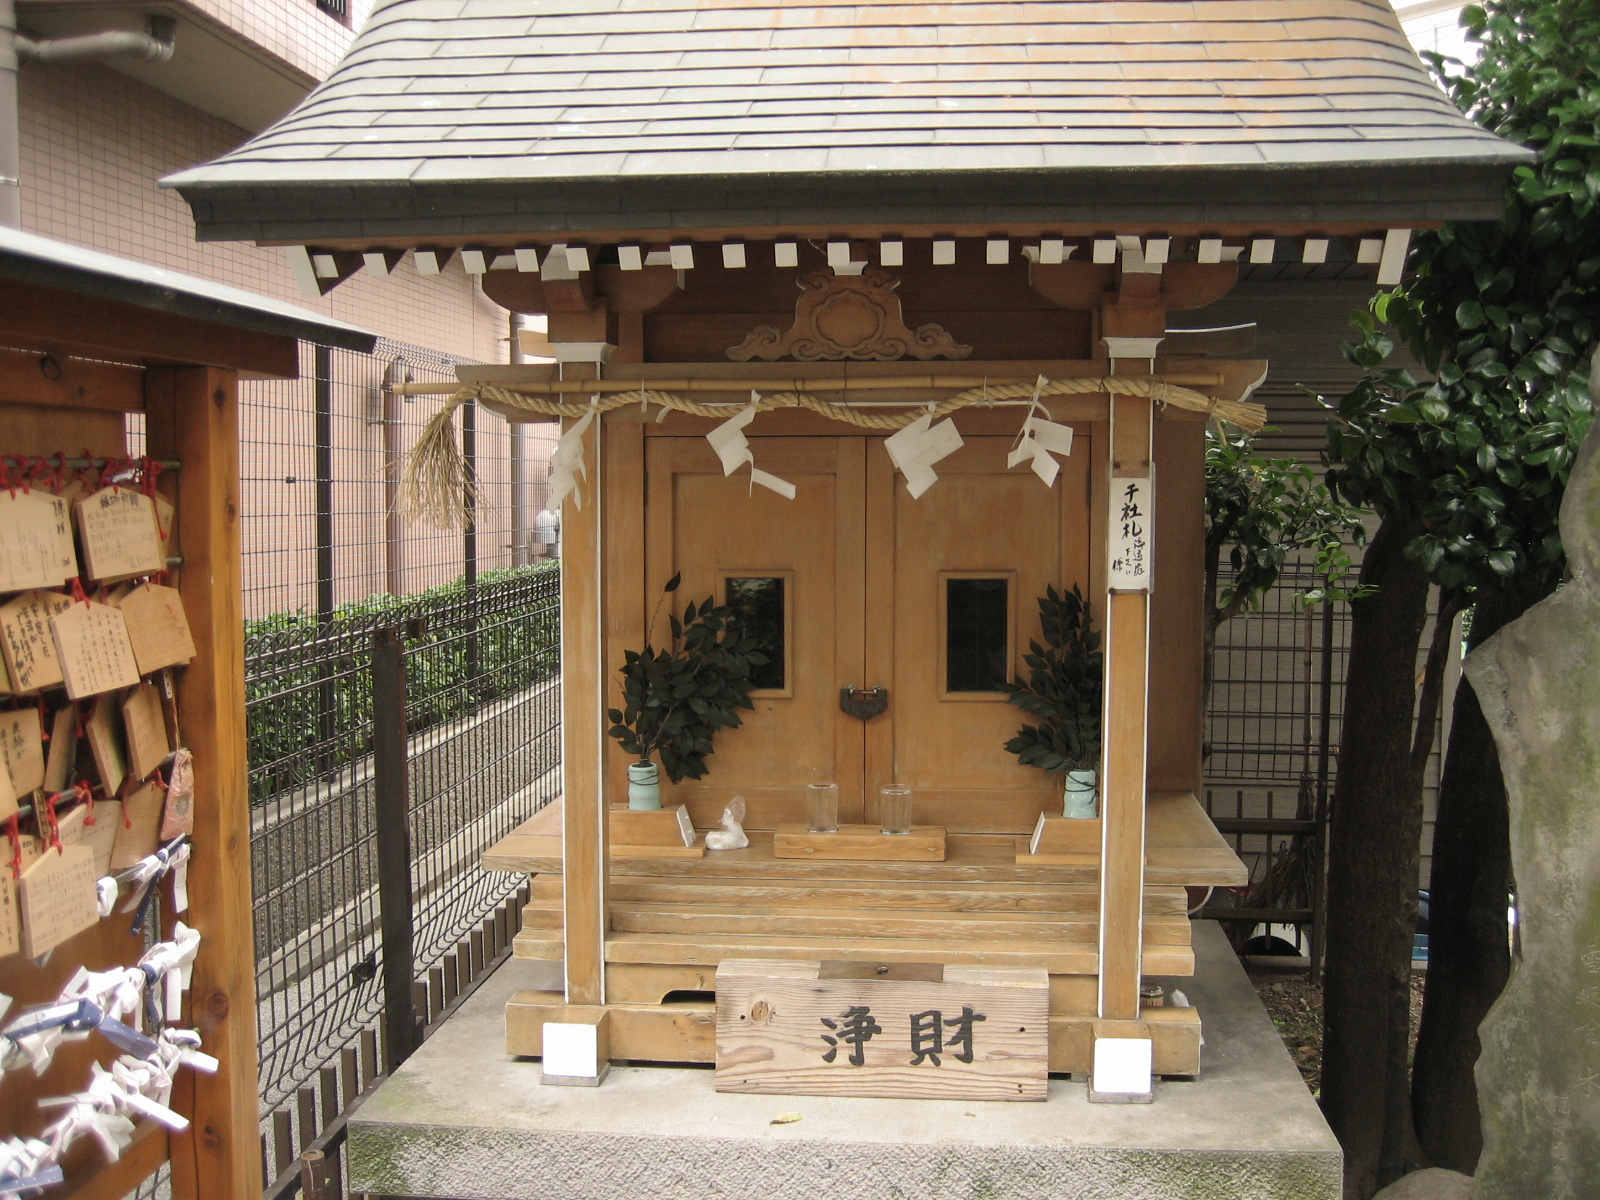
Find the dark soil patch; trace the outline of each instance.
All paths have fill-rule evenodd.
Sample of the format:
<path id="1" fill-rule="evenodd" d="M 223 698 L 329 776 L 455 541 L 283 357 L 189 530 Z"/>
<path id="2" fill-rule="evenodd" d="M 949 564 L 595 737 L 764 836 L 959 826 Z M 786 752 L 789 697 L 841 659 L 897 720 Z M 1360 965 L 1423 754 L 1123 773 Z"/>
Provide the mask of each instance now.
<path id="1" fill-rule="evenodd" d="M 1249 975 L 1260 998 L 1313 1096 L 1320 1096 L 1320 1083 L 1322 1036 L 1322 991 L 1308 982 L 1304 974 L 1267 971 L 1250 971 Z M 1412 974 L 1411 1001 L 1411 1043 L 1414 1050 L 1416 1033 L 1420 1017 L 1425 974 L 1419 971 Z"/>

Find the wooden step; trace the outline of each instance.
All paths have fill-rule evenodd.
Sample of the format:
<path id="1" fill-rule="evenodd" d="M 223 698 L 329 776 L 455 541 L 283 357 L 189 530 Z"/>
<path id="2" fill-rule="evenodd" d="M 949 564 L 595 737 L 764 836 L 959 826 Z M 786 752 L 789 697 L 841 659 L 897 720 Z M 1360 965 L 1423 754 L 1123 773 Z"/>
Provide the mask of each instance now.
<path id="1" fill-rule="evenodd" d="M 703 936 L 688 938 L 662 934 L 616 932 L 606 939 L 606 962 L 713 966 L 726 958 L 828 959 L 851 961 L 930 962 L 1041 967 L 1052 974 L 1091 975 L 1098 971 L 1098 956 L 1093 943 L 1009 942 L 1003 946 L 950 940 L 752 936 L 737 937 Z M 1186 976 L 1194 974 L 1194 955 L 1189 946 L 1146 942 L 1142 969 L 1149 975 Z M 514 957 L 556 961 L 563 957 L 563 941 L 556 930 L 523 929 L 514 940 Z"/>
<path id="2" fill-rule="evenodd" d="M 607 893 L 611 900 L 687 905 L 780 906 L 837 909 L 901 909 L 945 912 L 1096 913 L 1099 901 L 1099 887 L 1087 885 L 996 884 L 968 883 L 938 887 L 899 882 L 868 884 L 851 881 L 810 880 L 790 882 L 749 882 L 719 879 L 664 879 L 632 875 L 611 877 Z M 1145 888 L 1144 912 L 1154 915 L 1183 915 L 1187 910 L 1187 895 L 1182 888 Z M 532 900 L 562 902 L 562 877 L 542 874 L 530 877 L 530 896 Z"/>
<path id="3" fill-rule="evenodd" d="M 1099 936 L 1095 916 L 999 912 L 991 913 L 946 912 L 913 914 L 902 910 L 846 909 L 825 910 L 801 907 L 746 908 L 710 905 L 663 905 L 614 901 L 610 906 L 610 928 L 616 932 L 669 934 L 683 936 L 792 936 L 903 939 L 987 940 L 1002 944 L 1016 940 L 1094 944 Z M 1191 932 L 1189 919 L 1181 916 L 1150 916 L 1145 919 L 1146 943 L 1188 945 Z M 525 907 L 524 928 L 555 930 L 562 928 L 563 912 L 553 901 L 540 900 Z"/>
<path id="4" fill-rule="evenodd" d="M 663 1005 L 620 1003 L 607 1004 L 610 1045 L 613 1061 L 713 1063 L 716 1055 L 716 1006 L 703 1000 Z M 1192 1008 L 1159 1007 L 1142 1010 L 1141 1017 L 1152 1040 L 1153 1068 L 1157 1075 L 1198 1075 L 1201 1031 L 1198 1013 Z M 518 991 L 506 1004 L 506 1052 L 512 1056 L 541 1056 L 543 1022 L 557 1017 L 564 1006 L 560 992 Z M 1092 1070 L 1094 1018 L 1050 1015 L 1049 1071 L 1083 1073 Z"/>

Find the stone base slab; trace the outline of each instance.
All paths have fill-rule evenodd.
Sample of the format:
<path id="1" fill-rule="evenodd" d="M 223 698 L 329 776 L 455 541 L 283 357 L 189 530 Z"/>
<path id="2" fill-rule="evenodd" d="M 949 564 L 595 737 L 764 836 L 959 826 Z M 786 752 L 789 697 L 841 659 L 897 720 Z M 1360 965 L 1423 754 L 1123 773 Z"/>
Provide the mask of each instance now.
<path id="1" fill-rule="evenodd" d="M 539 1064 L 504 1054 L 504 1006 L 518 990 L 553 990 L 560 965 L 514 960 L 503 966 L 352 1116 L 349 1147 L 352 1190 L 429 1200 L 675 1200 L 690 1196 L 734 1200 L 1136 1200 L 1339 1200 L 1341 1172 L 1339 1148 L 1219 929 L 1202 921 L 1196 927 L 1197 975 L 1177 982 L 1199 1010 L 1206 1031 L 1200 1078 L 1192 1082 L 1161 1081 L 1151 1105 L 1090 1105 L 1084 1080 L 1052 1079 L 1046 1104 L 718 1094 L 709 1067 L 615 1066 L 602 1087 L 577 1089 L 541 1088 Z M 772 1124 L 785 1113 L 800 1113 L 800 1121 Z"/>

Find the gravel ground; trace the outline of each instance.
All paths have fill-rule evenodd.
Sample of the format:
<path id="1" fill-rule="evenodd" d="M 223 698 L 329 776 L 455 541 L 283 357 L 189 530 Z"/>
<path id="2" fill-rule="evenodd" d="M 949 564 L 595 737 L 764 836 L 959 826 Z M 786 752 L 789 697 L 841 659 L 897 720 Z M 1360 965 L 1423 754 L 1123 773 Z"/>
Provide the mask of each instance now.
<path id="1" fill-rule="evenodd" d="M 1250 970 L 1249 975 L 1261 999 L 1313 1096 L 1320 1096 L 1322 1025 L 1322 990 L 1310 984 L 1302 973 Z M 1425 973 L 1417 971 L 1412 974 L 1411 1005 L 1411 1037 L 1413 1049 L 1421 1010 Z"/>

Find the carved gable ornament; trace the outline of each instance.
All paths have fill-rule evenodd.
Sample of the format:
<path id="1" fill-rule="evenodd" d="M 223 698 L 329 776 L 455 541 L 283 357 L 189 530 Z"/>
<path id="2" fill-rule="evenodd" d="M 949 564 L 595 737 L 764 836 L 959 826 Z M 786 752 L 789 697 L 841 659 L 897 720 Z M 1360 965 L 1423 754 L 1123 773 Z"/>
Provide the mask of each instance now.
<path id="1" fill-rule="evenodd" d="M 787 355 L 798 361 L 841 360 L 897 360 L 908 356 L 923 360 L 935 358 L 962 359 L 971 354 L 971 346 L 958 345 L 939 324 L 925 324 L 913 332 L 904 323 L 900 298 L 895 294 L 899 281 L 880 268 L 869 267 L 860 275 L 838 275 L 827 269 L 807 274 L 796 280 L 803 293 L 797 303 L 793 326 L 786 332 L 769 325 L 757 327 L 726 354 L 734 361 L 776 360 Z"/>

